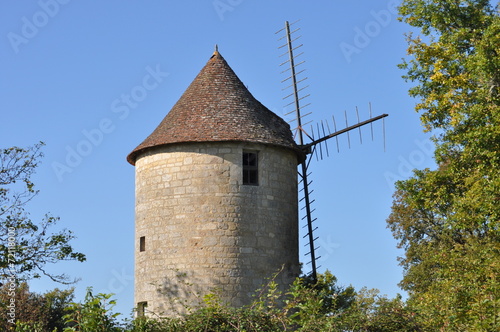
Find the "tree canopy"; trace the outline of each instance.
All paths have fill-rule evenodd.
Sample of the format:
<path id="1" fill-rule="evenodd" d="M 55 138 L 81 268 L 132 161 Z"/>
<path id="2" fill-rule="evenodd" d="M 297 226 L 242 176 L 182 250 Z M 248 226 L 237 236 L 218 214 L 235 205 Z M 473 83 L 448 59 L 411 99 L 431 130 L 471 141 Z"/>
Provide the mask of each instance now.
<path id="1" fill-rule="evenodd" d="M 416 106 L 425 130 L 434 134 L 436 169 L 415 170 L 412 178 L 397 183 L 392 210 L 387 223 L 406 254 L 400 259 L 406 275 L 400 285 L 410 294 L 410 301 L 425 318 L 429 330 L 468 330 L 495 331 L 500 328 L 500 239 L 500 14 L 487 0 L 404 0 L 400 8 L 401 20 L 420 30 L 420 35 L 408 34 L 408 58 L 399 66 L 406 71 L 405 80 L 416 83 L 408 92 L 419 101 Z"/>
<path id="2" fill-rule="evenodd" d="M 41 151 L 43 143 L 39 143 L 27 148 L 13 147 L 0 150 L 0 271 L 2 279 L 12 279 L 24 281 L 44 275 L 57 282 L 64 283 L 72 282 L 66 274 L 54 274 L 46 271 L 46 265 L 66 260 L 74 260 L 82 262 L 86 259 L 84 254 L 74 251 L 69 242 L 75 237 L 71 231 L 64 229 L 50 234 L 50 228 L 57 224 L 59 218 L 48 214 L 40 221 L 33 221 L 26 209 L 27 204 L 39 193 L 31 179 L 36 170 L 43 155 Z"/>

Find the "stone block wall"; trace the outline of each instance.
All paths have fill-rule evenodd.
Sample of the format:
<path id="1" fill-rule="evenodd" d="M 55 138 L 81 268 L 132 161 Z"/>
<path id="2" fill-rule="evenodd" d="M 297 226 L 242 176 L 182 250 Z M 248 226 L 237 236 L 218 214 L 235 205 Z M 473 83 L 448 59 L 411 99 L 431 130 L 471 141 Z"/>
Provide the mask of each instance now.
<path id="1" fill-rule="evenodd" d="M 226 302 L 235 306 L 248 304 L 254 291 L 271 275 L 284 267 L 277 280 L 283 287 L 292 282 L 299 272 L 298 249 L 297 170 L 297 156 L 293 151 L 269 145 L 234 142 L 215 142 L 168 145 L 148 150 L 139 155 L 136 162 L 135 303 L 147 303 L 147 310 L 162 315 L 174 315 L 184 312 L 184 307 L 199 303 L 201 296 L 211 291 L 218 291 Z M 258 152 L 259 185 L 242 185 L 242 151 Z"/>

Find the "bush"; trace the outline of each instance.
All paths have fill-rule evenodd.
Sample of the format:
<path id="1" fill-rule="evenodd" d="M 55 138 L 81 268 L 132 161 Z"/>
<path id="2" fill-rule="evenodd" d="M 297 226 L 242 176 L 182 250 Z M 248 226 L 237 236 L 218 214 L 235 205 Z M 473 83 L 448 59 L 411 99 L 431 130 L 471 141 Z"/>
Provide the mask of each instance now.
<path id="1" fill-rule="evenodd" d="M 234 308 L 224 304 L 217 293 L 211 293 L 203 296 L 203 304 L 180 317 L 140 317 L 129 321 L 122 327 L 117 320 L 118 313 L 111 312 L 115 302 L 110 294 L 93 294 L 90 287 L 83 303 L 70 303 L 73 297 L 73 290 L 67 291 L 54 290 L 43 295 L 30 293 L 26 285 L 17 289 L 19 308 L 25 308 L 14 326 L 2 325 L 4 331 L 33 332 L 173 332 L 208 331 L 212 332 L 293 331 L 311 332 L 330 331 L 364 331 L 371 332 L 412 331 L 423 331 L 419 321 L 420 317 L 399 296 L 394 299 L 379 295 L 378 290 L 368 290 L 364 288 L 357 292 L 350 286 L 346 288 L 337 285 L 337 280 L 329 271 L 318 275 L 318 281 L 314 284 L 309 277 L 297 278 L 287 291 L 281 292 L 273 277 L 257 292 L 253 301 L 250 305 L 240 308 Z M 4 310 L 6 294 L 0 292 Z"/>
<path id="2" fill-rule="evenodd" d="M 74 289 L 64 290 L 55 289 L 44 294 L 31 293 L 27 283 L 22 283 L 14 290 L 9 289 L 7 284 L 0 288 L 0 330 L 5 331 L 28 331 L 32 332 L 39 331 L 62 331 L 65 324 L 63 317 L 67 313 L 66 309 L 74 296 Z M 15 301 L 15 322 L 8 314 L 8 305 L 12 299 Z"/>
<path id="3" fill-rule="evenodd" d="M 72 303 L 68 308 L 69 313 L 63 317 L 69 327 L 64 328 L 64 332 L 112 332 L 121 330 L 118 326 L 116 319 L 116 317 L 121 314 L 111 312 L 112 307 L 117 303 L 113 300 L 110 300 L 112 294 L 102 294 L 100 293 L 94 296 L 92 293 L 92 288 L 88 288 L 84 303 Z"/>

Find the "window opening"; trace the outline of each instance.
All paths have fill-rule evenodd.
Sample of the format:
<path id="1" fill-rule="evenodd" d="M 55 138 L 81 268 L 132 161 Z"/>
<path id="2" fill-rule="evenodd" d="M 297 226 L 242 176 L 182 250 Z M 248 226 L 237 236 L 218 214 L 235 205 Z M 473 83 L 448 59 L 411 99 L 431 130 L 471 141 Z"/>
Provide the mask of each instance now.
<path id="1" fill-rule="evenodd" d="M 137 315 L 138 317 L 142 317 L 144 316 L 147 309 L 147 302 L 145 301 L 143 302 L 141 302 L 137 303 Z"/>
<path id="2" fill-rule="evenodd" d="M 258 152 L 247 152 L 243 151 L 243 185 L 258 185 Z"/>
<path id="3" fill-rule="evenodd" d="M 139 246 L 140 252 L 146 251 L 145 250 L 145 236 L 141 236 L 143 237 L 140 237 L 140 241 Z"/>

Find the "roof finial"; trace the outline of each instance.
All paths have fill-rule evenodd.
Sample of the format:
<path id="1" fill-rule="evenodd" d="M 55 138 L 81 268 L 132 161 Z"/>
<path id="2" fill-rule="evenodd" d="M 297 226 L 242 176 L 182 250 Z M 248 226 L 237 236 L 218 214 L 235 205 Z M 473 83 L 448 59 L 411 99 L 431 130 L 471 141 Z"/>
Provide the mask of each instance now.
<path id="1" fill-rule="evenodd" d="M 219 45 L 215 44 L 214 52 L 212 56 L 218 55 L 219 54 L 218 50 L 218 46 Z"/>

